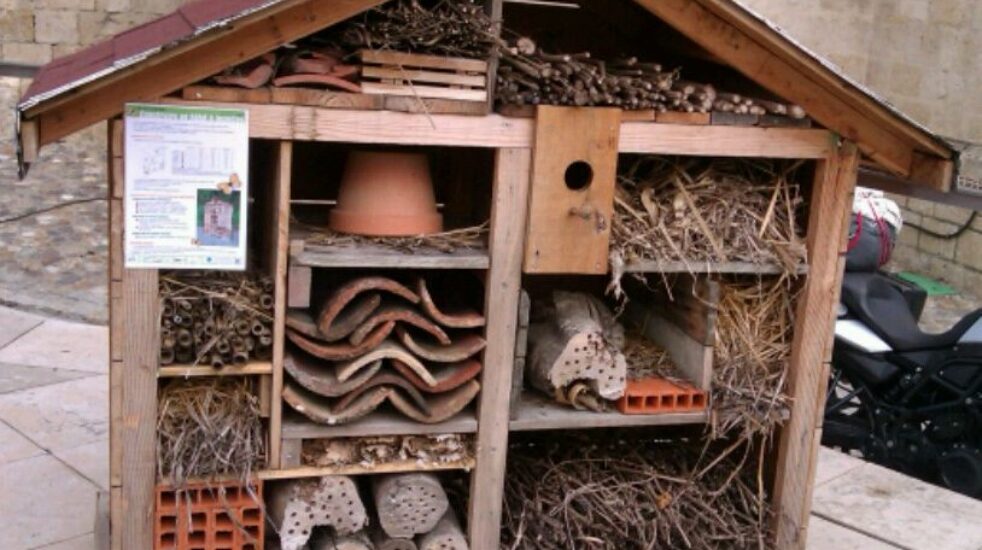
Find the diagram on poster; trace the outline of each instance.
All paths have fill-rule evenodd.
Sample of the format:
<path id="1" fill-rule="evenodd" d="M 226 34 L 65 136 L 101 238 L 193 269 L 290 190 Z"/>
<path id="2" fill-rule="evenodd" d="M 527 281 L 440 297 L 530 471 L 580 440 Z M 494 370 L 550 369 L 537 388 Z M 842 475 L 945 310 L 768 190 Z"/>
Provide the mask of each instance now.
<path id="1" fill-rule="evenodd" d="M 125 230 L 124 253 L 126 268 L 245 269 L 248 186 L 248 114 L 246 110 L 142 104 L 127 104 L 125 111 Z"/>

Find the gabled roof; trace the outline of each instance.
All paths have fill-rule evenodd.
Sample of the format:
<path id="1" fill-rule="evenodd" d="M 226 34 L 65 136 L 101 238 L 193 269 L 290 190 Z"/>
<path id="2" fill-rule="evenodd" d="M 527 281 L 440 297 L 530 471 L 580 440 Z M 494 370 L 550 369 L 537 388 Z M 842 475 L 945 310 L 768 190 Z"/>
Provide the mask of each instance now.
<path id="1" fill-rule="evenodd" d="M 56 140 L 96 122 L 120 114 L 126 101 L 152 100 L 217 73 L 226 68 L 327 27 L 380 4 L 382 0 L 197 0 L 174 12 L 71 55 L 55 60 L 43 67 L 18 105 L 22 146 L 29 150 Z M 880 97 L 842 74 L 835 66 L 791 39 L 775 25 L 733 0 L 634 0 L 637 4 L 746 77 L 788 101 L 802 105 L 818 123 L 852 141 L 880 167 L 915 184 L 947 192 L 954 177 L 957 152 L 953 146 L 895 109 Z"/>

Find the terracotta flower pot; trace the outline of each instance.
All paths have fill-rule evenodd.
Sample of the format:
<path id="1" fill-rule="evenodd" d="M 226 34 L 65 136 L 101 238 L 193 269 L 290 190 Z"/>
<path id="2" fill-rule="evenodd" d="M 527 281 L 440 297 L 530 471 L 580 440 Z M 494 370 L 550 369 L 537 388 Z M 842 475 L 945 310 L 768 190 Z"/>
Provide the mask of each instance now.
<path id="1" fill-rule="evenodd" d="M 388 152 L 352 152 L 348 157 L 341 183 L 337 204 L 330 214 L 329 224 L 332 229 L 340 232 L 376 236 L 404 236 L 436 233 L 442 231 L 442 216 L 437 211 L 427 157 L 423 154 Z"/>

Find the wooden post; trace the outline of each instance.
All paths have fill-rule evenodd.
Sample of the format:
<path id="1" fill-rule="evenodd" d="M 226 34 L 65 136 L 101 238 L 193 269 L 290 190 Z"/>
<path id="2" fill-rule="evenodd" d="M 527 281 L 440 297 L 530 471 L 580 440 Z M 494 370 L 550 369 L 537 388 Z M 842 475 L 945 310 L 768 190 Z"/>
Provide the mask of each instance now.
<path id="1" fill-rule="evenodd" d="M 789 379 L 789 391 L 793 398 L 791 417 L 781 430 L 774 494 L 776 549 L 804 549 L 806 540 L 806 530 L 810 512 L 815 468 L 821 437 L 821 424 L 828 381 L 831 344 L 834 318 L 842 280 L 840 256 L 845 252 L 846 230 L 858 170 L 859 154 L 856 145 L 848 141 L 839 148 L 838 153 L 818 163 L 811 197 L 807 239 L 810 271 L 804 289 L 798 300 Z"/>
<path id="2" fill-rule="evenodd" d="M 276 228 L 275 239 L 276 247 L 273 259 L 275 266 L 274 284 L 275 292 L 273 341 L 273 364 L 269 435 L 269 467 L 280 468 L 281 445 L 283 368 L 286 304 L 287 298 L 286 279 L 289 251 L 289 226 L 293 143 L 289 141 L 280 141 L 277 153 L 277 169 L 273 195 L 276 206 L 274 220 Z"/>
<path id="3" fill-rule="evenodd" d="M 521 272 L 531 165 L 531 151 L 527 149 L 502 149 L 497 151 L 495 168 L 490 241 L 490 267 L 486 291 L 487 347 L 485 352 L 482 385 L 478 406 L 478 424 L 476 464 L 471 480 L 468 529 L 471 549 L 489 549 L 498 548 L 507 450 L 511 378 L 517 328 L 518 304 L 521 287 Z"/>
<path id="4" fill-rule="evenodd" d="M 122 281 L 123 273 L 123 240 L 122 171 L 113 169 L 122 162 L 122 140 L 123 122 L 119 118 L 109 121 L 107 138 L 108 164 L 107 168 L 109 204 L 109 256 L 108 279 L 109 288 L 110 360 L 109 370 L 110 426 L 109 446 L 110 452 L 110 548 L 114 550 L 122 550 L 121 526 L 123 522 L 122 507 L 122 439 L 123 417 L 122 407 L 123 397 L 123 361 L 122 340 L 124 328 Z"/>

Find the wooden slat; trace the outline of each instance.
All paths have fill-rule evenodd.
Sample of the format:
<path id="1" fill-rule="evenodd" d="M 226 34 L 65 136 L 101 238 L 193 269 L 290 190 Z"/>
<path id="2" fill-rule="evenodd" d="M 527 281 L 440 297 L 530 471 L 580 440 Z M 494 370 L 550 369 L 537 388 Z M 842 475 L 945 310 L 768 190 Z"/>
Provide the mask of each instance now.
<path id="1" fill-rule="evenodd" d="M 640 426 L 661 426 L 691 424 L 705 424 L 710 416 L 706 412 L 671 413 L 651 415 L 625 415 L 615 411 L 597 413 L 592 411 L 579 411 L 533 392 L 524 392 L 521 397 L 516 417 L 509 422 L 511 431 L 551 430 L 605 428 Z"/>
<path id="2" fill-rule="evenodd" d="M 774 494 L 776 547 L 780 549 L 801 549 L 805 547 L 807 523 L 810 511 L 815 463 L 818 450 L 816 428 L 820 423 L 828 380 L 827 357 L 842 276 L 839 259 L 845 250 L 846 228 L 859 161 L 859 152 L 854 144 L 846 142 L 839 154 L 819 163 L 809 209 L 807 244 L 811 268 L 804 290 L 798 299 L 789 378 L 789 390 L 793 398 L 790 420 L 782 428 L 777 458 Z"/>
<path id="3" fill-rule="evenodd" d="M 360 82 L 362 93 L 371 94 L 434 98 L 481 102 L 485 102 L 487 98 L 487 90 L 460 89 L 416 84 L 409 85 L 366 82 Z"/>
<path id="4" fill-rule="evenodd" d="M 643 290 L 638 292 L 639 299 L 649 305 L 653 311 L 676 326 L 696 341 L 711 347 L 715 341 L 715 328 L 720 292 L 719 284 L 704 277 L 695 278 L 685 275 L 673 280 L 671 296 L 663 289 L 658 287 L 649 298 L 641 298 Z"/>
<path id="5" fill-rule="evenodd" d="M 265 480 L 294 479 L 308 477 L 319 477 L 331 475 L 373 475 L 395 473 L 426 471 L 469 470 L 473 469 L 475 462 L 472 458 L 450 462 L 422 461 L 415 460 L 390 462 L 369 466 L 355 464 L 333 467 L 301 466 L 288 469 L 260 471 L 257 478 Z"/>
<path id="6" fill-rule="evenodd" d="M 159 368 L 157 374 L 158 378 L 185 377 L 216 376 L 240 376 L 270 374 L 273 369 L 271 362 L 253 361 L 241 366 L 230 365 L 220 368 L 215 368 L 210 366 L 202 365 L 193 366 L 189 365 L 172 365 L 164 366 Z"/>
<path id="7" fill-rule="evenodd" d="M 616 173 L 621 110 L 617 109 L 592 109 L 540 106 L 537 115 L 527 239 L 525 245 L 524 270 L 530 273 L 584 273 L 601 274 L 607 272 L 609 243 Z M 570 188 L 566 181 L 567 170 L 575 162 L 586 162 L 593 173 L 587 185 L 579 189 Z"/>
<path id="8" fill-rule="evenodd" d="M 701 390 L 709 391 L 712 378 L 713 358 L 713 347 L 697 340 L 683 330 L 675 323 L 655 311 L 639 312 L 640 305 L 633 301 L 628 304 L 628 314 L 638 323 L 642 334 L 659 347 L 667 351 L 673 363 L 685 379 Z"/>
<path id="9" fill-rule="evenodd" d="M 287 308 L 306 308 L 310 307 L 312 284 L 312 269 L 309 267 L 291 265 L 288 270 L 287 285 Z"/>
<path id="10" fill-rule="evenodd" d="M 712 262 L 661 260 L 635 260 L 625 265 L 625 272 L 642 273 L 693 273 L 720 274 L 780 274 L 784 272 L 784 268 L 780 265 L 768 263 L 760 264 L 748 262 Z M 799 274 L 806 274 L 809 266 L 802 264 L 794 271 Z"/>
<path id="11" fill-rule="evenodd" d="M 394 411 L 383 408 L 372 413 L 367 416 L 347 423 L 335 425 L 318 424 L 293 413 L 284 416 L 282 427 L 282 437 L 284 441 L 294 439 L 310 439 L 344 437 L 357 437 L 399 435 L 412 435 L 462 433 L 473 433 L 477 431 L 477 421 L 472 410 L 467 409 L 443 422 L 435 424 L 423 424 Z"/>
<path id="12" fill-rule="evenodd" d="M 122 402 L 122 431 L 120 439 L 123 454 L 121 476 L 123 517 L 113 525 L 120 528 L 112 536 L 121 536 L 123 548 L 151 548 L 153 532 L 154 489 L 156 473 L 156 436 L 157 382 L 156 373 L 159 357 L 158 271 L 127 269 L 124 273 L 122 283 L 122 303 L 126 329 L 123 335 Z"/>
<path id="13" fill-rule="evenodd" d="M 269 429 L 270 445 L 269 461 L 272 468 L 279 467 L 283 406 L 282 399 L 283 377 L 283 360 L 285 345 L 285 324 L 287 301 L 287 284 L 286 277 L 288 262 L 291 181 L 293 146 L 292 142 L 284 141 L 279 144 L 277 155 L 277 175 L 274 184 L 274 202 L 277 206 L 275 218 L 270 222 L 276 227 L 275 240 L 277 244 L 274 258 L 275 270 L 274 282 L 275 286 L 274 309 L 272 386 Z"/>
<path id="14" fill-rule="evenodd" d="M 358 51 L 363 64 L 394 65 L 400 65 L 406 67 L 412 67 L 435 68 L 483 73 L 487 71 L 488 66 L 487 62 L 482 60 L 439 56 L 383 50 L 372 50 L 365 49 Z"/>
<path id="15" fill-rule="evenodd" d="M 384 97 L 384 108 L 388 110 L 409 113 L 421 113 L 429 115 L 440 114 L 486 115 L 491 111 L 486 103 L 470 101 L 464 101 L 449 99 L 394 96 L 368 96 L 372 97 Z"/>
<path id="16" fill-rule="evenodd" d="M 484 369 L 482 373 L 482 389 L 479 395 L 478 409 L 477 464 L 470 480 L 468 528 L 471 548 L 498 548 L 507 449 L 509 408 L 512 368 L 517 328 L 519 294 L 521 290 L 521 270 L 531 169 L 531 152 L 526 149 L 501 149 L 496 153 L 490 235 L 491 262 L 486 289 L 487 346 L 484 352 Z"/>
<path id="17" fill-rule="evenodd" d="M 410 252 L 388 248 L 380 245 L 368 243 L 356 246 L 328 246 L 305 245 L 303 251 L 291 255 L 291 266 L 368 268 L 417 269 L 486 269 L 489 265 L 488 253 L 484 250 L 471 249 L 446 252 L 434 249 L 415 249 Z"/>
<path id="18" fill-rule="evenodd" d="M 266 87 L 254 89 L 250 89 L 231 86 L 218 86 L 197 85 L 184 87 L 181 91 L 181 97 L 188 100 L 201 100 L 223 102 L 233 102 L 256 103 L 262 104 L 271 102 L 271 89 Z"/>
<path id="19" fill-rule="evenodd" d="M 271 91 L 271 102 L 279 104 L 304 105 L 327 108 L 370 110 L 378 110 L 384 108 L 384 98 L 377 96 L 344 92 L 337 92 L 319 89 L 296 87 L 273 87 Z"/>
<path id="20" fill-rule="evenodd" d="M 829 131 L 812 129 L 715 126 L 699 126 L 679 124 L 657 124 L 626 122 L 621 125 L 620 138 L 620 153 L 644 153 L 695 156 L 818 159 L 827 157 L 834 148 L 837 138 Z"/>
<path id="21" fill-rule="evenodd" d="M 655 114 L 655 121 L 659 123 L 674 124 L 705 125 L 710 124 L 710 113 L 699 113 L 677 112 L 668 111 L 666 112 L 659 112 Z"/>
<path id="22" fill-rule="evenodd" d="M 364 66 L 361 73 L 363 78 L 389 79 L 399 81 L 412 81 L 419 84 L 435 83 L 452 84 L 483 88 L 486 84 L 486 75 L 473 75 L 427 70 L 404 69 L 384 67 Z"/>
<path id="23" fill-rule="evenodd" d="M 935 157 L 929 156 L 916 151 L 915 150 L 910 174 L 907 179 L 915 184 L 921 184 L 941 192 L 948 192 L 953 184 L 954 174 L 954 162 L 947 160 L 939 160 Z"/>
<path id="24" fill-rule="evenodd" d="M 899 120 L 874 101 L 864 98 L 845 84 L 842 79 L 829 76 L 829 71 L 814 61 L 804 61 L 802 53 L 788 44 L 787 40 L 768 35 L 766 31 L 754 32 L 763 25 L 748 20 L 740 8 L 724 0 L 636 0 L 640 5 L 755 82 L 786 99 L 804 107 L 813 118 L 825 126 L 858 143 L 863 152 L 889 170 L 905 176 L 910 174 L 915 147 L 927 149 L 937 155 L 948 155 L 930 136 L 920 135 L 913 125 Z"/>
<path id="25" fill-rule="evenodd" d="M 278 463 L 280 469 L 291 469 L 298 468 L 302 463 L 302 439 L 288 439 L 284 438 L 281 442 L 280 454 Z"/>
<path id="26" fill-rule="evenodd" d="M 28 164 L 35 162 L 37 160 L 40 146 L 38 124 L 36 120 L 26 120 L 21 123 L 19 136 L 23 161 Z"/>
<path id="27" fill-rule="evenodd" d="M 322 29 L 380 4 L 382 0 L 334 0 L 327 2 L 316 0 L 285 0 L 227 26 L 220 26 L 189 41 L 164 50 L 148 60 L 81 87 L 71 93 L 40 104 L 26 112 L 27 119 L 37 118 L 39 122 L 39 145 L 50 143 L 92 124 L 122 113 L 125 102 L 151 101 L 215 74 L 246 59 L 253 58 L 282 45 Z"/>

